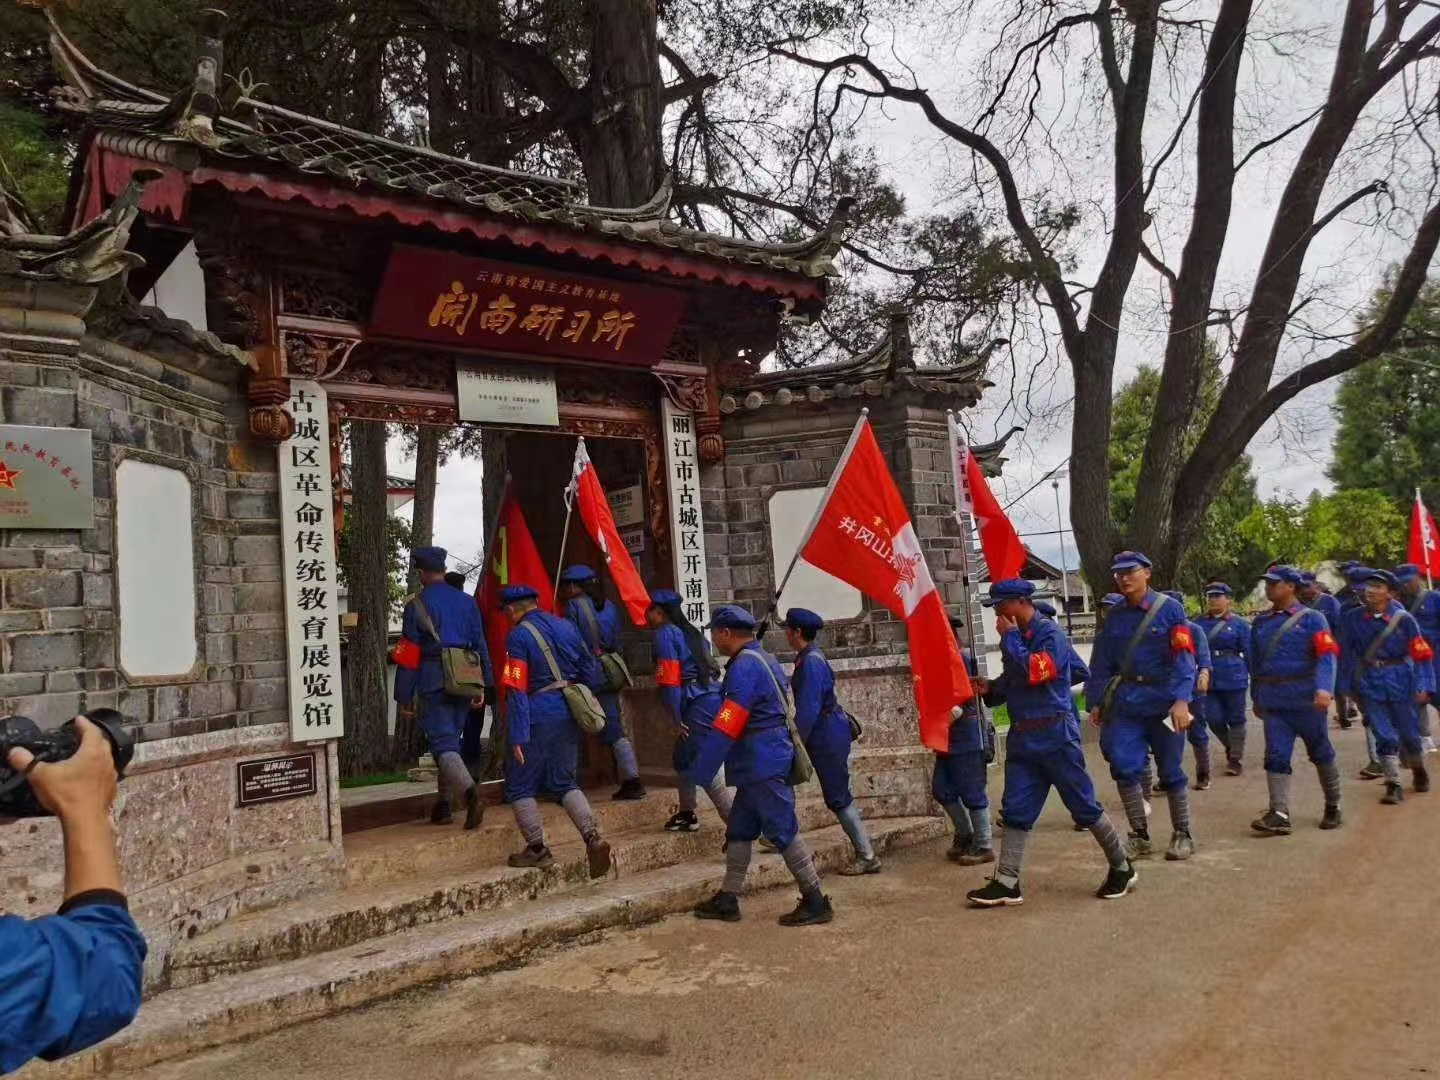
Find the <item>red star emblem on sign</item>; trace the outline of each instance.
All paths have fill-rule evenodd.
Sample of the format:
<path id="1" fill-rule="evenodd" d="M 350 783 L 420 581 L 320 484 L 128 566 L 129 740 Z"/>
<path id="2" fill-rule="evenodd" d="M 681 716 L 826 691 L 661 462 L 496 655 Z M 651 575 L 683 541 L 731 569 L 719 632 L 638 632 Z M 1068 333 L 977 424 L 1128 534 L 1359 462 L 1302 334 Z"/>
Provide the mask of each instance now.
<path id="1" fill-rule="evenodd" d="M 16 479 L 22 474 L 24 470 L 13 470 L 9 469 L 4 461 L 0 461 L 0 488 L 11 490 L 16 490 Z"/>

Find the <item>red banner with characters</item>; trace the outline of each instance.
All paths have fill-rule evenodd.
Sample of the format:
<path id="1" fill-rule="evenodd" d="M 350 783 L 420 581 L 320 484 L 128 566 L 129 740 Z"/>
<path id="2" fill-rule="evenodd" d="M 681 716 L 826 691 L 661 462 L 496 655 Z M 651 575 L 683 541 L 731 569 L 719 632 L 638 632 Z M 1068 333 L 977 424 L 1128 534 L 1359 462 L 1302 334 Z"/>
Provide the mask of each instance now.
<path id="1" fill-rule="evenodd" d="M 685 299 L 681 291 L 398 244 L 392 250 L 373 309 L 369 330 L 378 336 L 434 342 L 466 348 L 648 366 L 660 361 L 679 320 Z"/>

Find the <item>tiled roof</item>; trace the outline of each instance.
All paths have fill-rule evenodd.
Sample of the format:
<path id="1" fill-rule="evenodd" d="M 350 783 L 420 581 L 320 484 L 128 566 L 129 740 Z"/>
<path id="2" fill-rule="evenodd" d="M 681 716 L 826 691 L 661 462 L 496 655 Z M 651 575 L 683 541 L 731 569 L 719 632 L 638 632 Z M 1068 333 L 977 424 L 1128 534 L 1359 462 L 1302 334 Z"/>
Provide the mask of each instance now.
<path id="1" fill-rule="evenodd" d="M 93 129 L 184 145 L 188 157 L 223 169 L 225 162 L 247 162 L 331 181 L 352 189 L 435 201 L 448 208 L 473 209 L 490 216 L 551 225 L 633 244 L 664 247 L 702 258 L 759 267 L 816 278 L 830 276 L 852 200 L 841 200 L 828 227 L 807 240 L 791 243 L 766 243 L 686 229 L 667 219 L 672 194 L 668 177 L 650 201 L 636 208 L 609 208 L 586 205 L 576 182 L 479 164 L 297 113 L 244 94 L 223 104 L 214 84 L 220 74 L 202 64 L 195 84 L 170 97 L 129 83 L 97 67 L 67 38 L 48 9 L 53 55 L 67 84 L 57 101 L 62 108 L 84 115 Z M 209 25 L 201 27 L 202 53 L 207 33 L 217 40 L 224 17 L 211 11 Z"/>

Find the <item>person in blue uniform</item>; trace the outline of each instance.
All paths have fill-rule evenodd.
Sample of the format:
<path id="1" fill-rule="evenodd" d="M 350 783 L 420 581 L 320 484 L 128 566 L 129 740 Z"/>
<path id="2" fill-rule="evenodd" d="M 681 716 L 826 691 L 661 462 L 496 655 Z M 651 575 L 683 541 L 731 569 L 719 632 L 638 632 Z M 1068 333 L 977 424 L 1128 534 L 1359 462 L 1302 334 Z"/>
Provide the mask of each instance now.
<path id="1" fill-rule="evenodd" d="M 1247 659 L 1251 630 L 1249 622 L 1231 611 L 1233 593 L 1231 587 L 1221 581 L 1205 586 L 1206 612 L 1195 620 L 1211 652 L 1212 672 L 1208 693 L 1204 698 L 1195 722 L 1207 725 L 1226 752 L 1226 775 L 1237 776 L 1242 774 L 1246 738 L 1248 671 Z"/>
<path id="2" fill-rule="evenodd" d="M 1399 600 L 1415 618 L 1426 641 L 1433 646 L 1440 641 L 1440 592 L 1426 587 L 1419 567 L 1413 564 L 1401 564 L 1392 570 L 1399 585 Z M 1419 727 L 1423 752 L 1428 754 L 1437 752 L 1430 715 L 1433 710 L 1440 712 L 1433 698 L 1428 704 L 1419 706 Z M 1432 661 L 1432 677 L 1440 691 L 1440 661 Z"/>
<path id="3" fill-rule="evenodd" d="M 1211 784 L 1210 733 L 1206 720 L 1207 701 L 1213 677 L 1213 662 L 1208 637 L 1198 621 L 1186 617 L 1194 640 L 1197 671 L 1194 695 L 1192 699 L 1192 723 L 1186 733 L 1195 761 L 1195 790 L 1207 790 Z M 1164 594 L 1185 609 L 1184 594 L 1177 590 L 1166 590 Z"/>
<path id="4" fill-rule="evenodd" d="M 977 865 L 995 860 L 987 785 L 987 768 L 990 755 L 986 746 L 986 723 L 978 695 L 953 710 L 946 753 L 936 752 L 932 780 L 932 796 L 952 821 L 954 832 L 947 858 L 962 865 Z M 952 616 L 950 623 L 972 680 L 980 674 L 974 653 L 962 636 L 963 620 Z"/>
<path id="5" fill-rule="evenodd" d="M 1374 738 L 1385 778 L 1384 804 L 1397 804 L 1404 799 L 1400 773 L 1402 749 L 1417 792 L 1429 791 L 1430 783 L 1419 735 L 1418 706 L 1427 702 L 1435 690 L 1433 661 L 1436 652 L 1421 632 L 1417 620 L 1395 599 L 1399 584 L 1390 570 L 1372 569 L 1366 575 L 1363 606 L 1350 610 L 1342 619 L 1339 687 L 1346 692 L 1355 694 Z"/>
<path id="6" fill-rule="evenodd" d="M 1128 847 L 1131 857 L 1145 857 L 1152 853 L 1141 783 L 1148 752 L 1153 752 L 1161 786 L 1167 795 L 1173 833 L 1165 857 L 1173 861 L 1186 860 L 1194 853 L 1187 778 L 1183 768 L 1185 732 L 1193 722 L 1189 706 L 1195 687 L 1196 663 L 1194 636 L 1181 605 L 1150 588 L 1151 562 L 1143 553 L 1122 550 L 1111 563 L 1114 580 L 1125 601 L 1111 609 L 1097 635 L 1093 650 L 1087 694 L 1092 722 L 1101 727 L 1101 743 L 1123 801 L 1130 828 Z"/>
<path id="7" fill-rule="evenodd" d="M 479 776 L 484 765 L 485 743 L 483 735 L 486 708 L 494 697 L 493 686 L 487 685 L 485 698 L 480 705 L 472 705 L 467 714 L 461 735 L 461 757 L 473 776 Z M 452 571 L 445 574 L 446 583 L 466 595 L 473 604 L 476 599 L 465 592 L 466 578 L 464 574 Z M 488 662 L 487 650 L 486 667 L 487 677 L 493 677 Z"/>
<path id="8" fill-rule="evenodd" d="M 1300 602 L 1320 612 L 1326 619 L 1331 632 L 1338 642 L 1341 607 L 1340 601 L 1322 586 L 1316 573 L 1312 571 L 1303 571 L 1304 580 L 1298 594 Z M 1352 712 L 1354 707 L 1341 696 L 1336 695 L 1335 704 L 1338 725 L 1345 730 L 1353 726 Z"/>
<path id="9" fill-rule="evenodd" d="M 591 808 L 576 779 L 580 730 L 561 691 L 569 683 L 582 683 L 594 690 L 605 679 L 598 660 L 569 621 L 539 610 L 535 588 L 518 582 L 501 589 L 501 606 L 512 626 L 507 638 L 502 684 L 507 690 L 505 705 L 512 759 L 506 763 L 505 794 L 527 847 L 508 857 L 509 866 L 548 868 L 554 859 L 544 840 L 543 825 L 537 798 L 543 794 L 562 806 L 585 842 L 591 878 L 603 877 L 610 869 L 610 846 L 601 836 Z"/>
<path id="10" fill-rule="evenodd" d="M 797 730 L 807 749 L 827 808 L 834 813 L 854 848 L 855 859 L 839 871 L 843 877 L 879 873 L 882 868 L 850 790 L 849 756 L 853 740 L 849 716 L 836 699 L 834 670 L 814 641 L 824 625 L 823 618 L 809 609 L 791 608 L 786 612 L 783 625 L 787 642 L 796 655 L 791 680 Z"/>
<path id="11" fill-rule="evenodd" d="M 446 692 L 442 648 L 464 648 L 478 652 L 487 685 L 493 685 L 493 675 L 479 611 L 473 599 L 445 582 L 446 550 L 439 547 L 421 547 L 412 552 L 412 561 L 419 573 L 421 590 L 406 601 L 402 619 L 402 642 L 395 651 L 397 666 L 394 696 L 401 713 L 413 716 L 418 709 L 418 721 L 438 769 L 438 793 L 431 817 L 432 824 L 451 823 L 451 797 L 463 800 L 466 807 L 465 830 L 477 829 L 483 816 L 479 788 L 463 759 L 461 739 L 470 710 L 484 704 L 483 694 L 475 699 L 454 697 Z"/>
<path id="12" fill-rule="evenodd" d="M 28 749 L 11 749 L 7 764 L 19 774 L 29 770 L 28 781 L 39 801 L 59 819 L 64 833 L 64 891 L 59 913 L 34 919 L 0 915 L 0 1073 L 10 1073 L 37 1056 L 52 1061 L 93 1046 L 131 1023 L 141 1003 L 142 966 L 148 946 L 127 909 L 110 815 L 118 778 L 110 745 L 102 730 L 83 716 L 74 720 L 81 742 L 75 754 L 63 762 L 36 764 Z"/>
<path id="13" fill-rule="evenodd" d="M 1255 617 L 1247 659 L 1251 670 L 1256 713 L 1262 720 L 1265 736 L 1265 767 L 1269 792 L 1269 808 L 1251 825 L 1257 832 L 1274 836 L 1291 832 L 1289 793 L 1294 743 L 1300 737 L 1319 777 L 1326 805 L 1320 828 L 1331 829 L 1341 826 L 1341 789 L 1336 754 L 1327 730 L 1328 710 L 1333 700 L 1339 647 L 1323 614 L 1300 603 L 1297 593 L 1303 582 L 1303 574 L 1292 566 L 1276 565 L 1264 574 L 1265 592 L 1272 609 Z"/>
<path id="14" fill-rule="evenodd" d="M 1006 823 L 995 873 L 987 884 L 966 894 L 970 904 L 981 907 L 1014 906 L 1023 902 L 1020 877 L 1026 842 L 1053 787 L 1077 824 L 1089 828 L 1106 855 L 1110 870 L 1096 895 L 1106 899 L 1123 897 L 1135 886 L 1136 876 L 1121 838 L 1100 805 L 1086 767 L 1070 686 L 1073 675 L 1084 676 L 1084 666 L 1057 622 L 1037 615 L 1031 598 L 1034 587 L 1030 581 L 1015 579 L 992 583 L 981 604 L 995 608 L 1003 668 L 998 680 L 977 680 L 977 688 L 989 704 L 1007 703 L 1011 721 L 1006 747 L 1003 810 Z"/>
<path id="15" fill-rule="evenodd" d="M 1370 569 L 1353 560 L 1340 564 L 1340 570 L 1347 582 L 1335 596 L 1341 607 L 1341 623 L 1335 628 L 1335 635 L 1344 649 L 1343 624 L 1351 612 L 1363 609 L 1365 581 Z M 1367 764 L 1359 771 L 1359 778 L 1369 780 L 1382 778 L 1385 770 L 1379 759 L 1375 732 L 1366 720 L 1358 697 L 1347 694 L 1337 681 L 1337 700 L 1344 705 L 1344 713 L 1347 719 L 1359 715 L 1365 731 L 1368 756 Z"/>
<path id="16" fill-rule="evenodd" d="M 666 832 L 694 832 L 700 828 L 697 814 L 698 794 L 696 785 L 684 776 L 696 749 L 712 725 L 721 704 L 721 679 L 707 639 L 686 619 L 680 595 L 671 589 L 653 590 L 646 620 L 652 630 L 656 683 L 662 702 L 674 720 L 676 736 L 671 760 L 677 776 L 679 810 L 663 825 Z M 722 821 L 728 822 L 732 803 L 731 794 L 717 775 L 704 788 Z"/>
<path id="17" fill-rule="evenodd" d="M 583 639 L 597 658 L 606 653 L 621 651 L 621 616 L 619 606 L 605 596 L 603 586 L 593 569 L 585 565 L 577 564 L 566 568 L 560 576 L 561 599 L 565 604 L 565 617 L 574 624 Z M 599 737 L 601 743 L 611 748 L 621 785 L 611 798 L 621 801 L 644 799 L 646 792 L 639 779 L 639 768 L 633 744 L 626 734 L 621 717 L 621 696 L 618 690 L 607 688 L 596 692 L 606 716 L 606 724 Z"/>
<path id="18" fill-rule="evenodd" d="M 793 911 L 779 918 L 780 925 L 793 926 L 827 923 L 834 917 L 831 903 L 821 890 L 819 874 L 809 847 L 800 836 L 793 789 L 788 781 L 795 754 L 787 722 L 789 682 L 777 660 L 763 649 L 756 637 L 757 622 L 749 612 L 731 604 L 715 608 L 710 624 L 715 649 L 729 660 L 722 687 L 722 704 L 712 724 L 699 741 L 687 774 L 696 785 L 708 786 L 723 763 L 727 779 L 737 788 L 727 829 L 726 871 L 720 890 L 694 908 L 695 917 L 737 922 L 740 918 L 739 897 L 744 885 L 754 842 L 763 835 L 778 849 L 801 890 L 801 899 Z"/>

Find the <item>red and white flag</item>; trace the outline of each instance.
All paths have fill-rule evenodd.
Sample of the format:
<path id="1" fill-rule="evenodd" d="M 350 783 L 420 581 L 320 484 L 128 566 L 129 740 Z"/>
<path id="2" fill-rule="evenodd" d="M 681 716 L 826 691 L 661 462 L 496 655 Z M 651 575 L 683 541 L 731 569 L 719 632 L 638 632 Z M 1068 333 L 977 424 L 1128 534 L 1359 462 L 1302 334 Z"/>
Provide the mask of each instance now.
<path id="1" fill-rule="evenodd" d="M 1027 557 L 1023 543 L 989 487 L 979 461 L 969 447 L 953 413 L 949 421 L 955 456 L 953 463 L 962 510 L 970 515 L 976 526 L 991 582 L 1019 578 Z"/>
<path id="2" fill-rule="evenodd" d="M 566 491 L 567 502 L 574 501 L 589 534 L 600 549 L 633 625 L 645 626 L 645 614 L 650 602 L 648 592 L 620 536 L 609 504 L 595 468 L 589 458 L 583 437 L 578 441 L 571 482 Z"/>
<path id="3" fill-rule="evenodd" d="M 1423 503 L 1420 491 L 1417 487 L 1413 510 L 1408 555 L 1408 561 L 1420 568 L 1431 582 L 1440 577 L 1440 535 L 1434 518 Z"/>
<path id="4" fill-rule="evenodd" d="M 862 414 L 796 556 L 860 590 L 906 622 L 915 698 L 919 710 L 921 742 L 937 752 L 946 752 L 953 708 L 973 697 L 973 690 L 940 595 L 928 569 L 914 527 L 866 417 Z"/>

